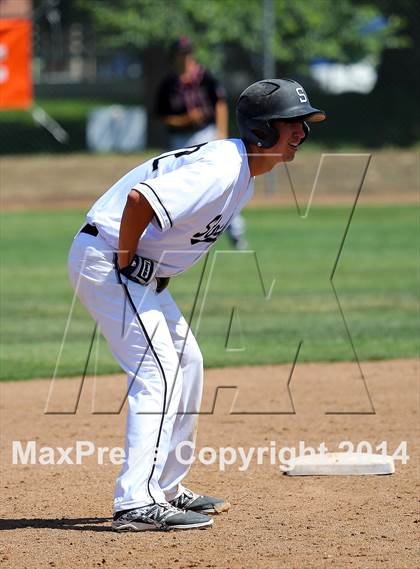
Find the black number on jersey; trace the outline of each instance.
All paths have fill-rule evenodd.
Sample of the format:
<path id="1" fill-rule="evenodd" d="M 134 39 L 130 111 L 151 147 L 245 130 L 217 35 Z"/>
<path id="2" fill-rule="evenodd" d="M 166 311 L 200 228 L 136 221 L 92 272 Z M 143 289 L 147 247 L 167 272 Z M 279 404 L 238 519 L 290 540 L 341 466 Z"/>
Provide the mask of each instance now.
<path id="1" fill-rule="evenodd" d="M 189 147 L 188 148 L 173 152 L 163 154 L 156 158 L 153 162 L 153 171 L 157 170 L 159 165 L 160 160 L 170 156 L 175 156 L 175 158 L 178 158 L 185 155 L 189 155 L 194 153 L 197 151 L 202 147 L 208 143 L 206 142 L 201 144 Z"/>

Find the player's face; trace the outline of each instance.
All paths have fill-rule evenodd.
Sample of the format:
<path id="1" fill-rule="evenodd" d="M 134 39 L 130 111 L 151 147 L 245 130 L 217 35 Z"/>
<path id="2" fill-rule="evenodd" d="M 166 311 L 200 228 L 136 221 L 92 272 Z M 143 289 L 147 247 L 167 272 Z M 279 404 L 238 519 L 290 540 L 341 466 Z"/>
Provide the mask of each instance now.
<path id="1" fill-rule="evenodd" d="M 174 58 L 174 65 L 175 69 L 178 73 L 182 73 L 185 72 L 192 59 L 193 59 L 191 54 L 189 53 L 177 53 Z"/>
<path id="2" fill-rule="evenodd" d="M 305 133 L 302 121 L 288 122 L 279 120 L 275 122 L 274 125 L 279 131 L 279 139 L 275 146 L 269 149 L 273 155 L 274 163 L 284 162 L 288 162 L 293 160 L 298 149 L 298 145 L 305 136 Z"/>

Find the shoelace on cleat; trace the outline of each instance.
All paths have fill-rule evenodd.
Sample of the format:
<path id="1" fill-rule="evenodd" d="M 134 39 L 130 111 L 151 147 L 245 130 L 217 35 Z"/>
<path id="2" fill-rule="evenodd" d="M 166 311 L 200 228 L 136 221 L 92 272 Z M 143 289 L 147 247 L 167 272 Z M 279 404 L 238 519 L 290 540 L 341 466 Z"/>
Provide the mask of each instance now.
<path id="1" fill-rule="evenodd" d="M 180 509 L 171 505 L 161 504 L 157 504 L 152 506 L 150 511 L 148 517 L 153 519 L 159 522 L 163 522 L 171 515 L 183 513 Z"/>
<path id="2" fill-rule="evenodd" d="M 187 489 L 186 488 L 182 494 L 181 494 L 170 503 L 177 508 L 182 509 L 186 508 L 188 506 L 198 498 L 199 496 Z"/>

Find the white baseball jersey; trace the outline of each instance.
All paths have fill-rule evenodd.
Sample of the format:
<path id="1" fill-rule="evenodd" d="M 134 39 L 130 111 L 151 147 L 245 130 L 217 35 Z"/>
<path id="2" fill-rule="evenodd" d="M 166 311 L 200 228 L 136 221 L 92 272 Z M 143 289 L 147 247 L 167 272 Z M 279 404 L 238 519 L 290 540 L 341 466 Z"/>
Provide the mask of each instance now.
<path id="1" fill-rule="evenodd" d="M 93 206 L 87 215 L 87 221 L 97 227 L 100 235 L 114 249 L 118 249 L 120 224 L 128 193 L 134 188 L 147 198 L 156 215 L 140 238 L 137 254 L 157 261 L 159 265 L 156 275 L 169 277 L 184 271 L 199 259 L 216 240 L 234 217 L 249 200 L 253 192 L 253 179 L 250 174 L 245 146 L 239 138 L 212 142 L 160 155 L 133 169 L 111 187 Z"/>

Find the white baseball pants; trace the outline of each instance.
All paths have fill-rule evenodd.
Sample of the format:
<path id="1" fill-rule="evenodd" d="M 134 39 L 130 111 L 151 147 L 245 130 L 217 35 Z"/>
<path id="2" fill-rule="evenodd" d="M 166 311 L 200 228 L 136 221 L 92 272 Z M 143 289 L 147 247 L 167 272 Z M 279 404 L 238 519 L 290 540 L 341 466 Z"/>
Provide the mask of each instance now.
<path id="1" fill-rule="evenodd" d="M 182 491 L 182 481 L 188 472 L 190 466 L 182 463 L 191 458 L 195 441 L 196 423 L 202 395 L 203 367 L 201 352 L 187 323 L 167 289 L 156 295 L 156 281 L 145 287 L 125 279 L 120 283 L 113 262 L 114 251 L 101 237 L 80 233 L 75 238 L 69 254 L 68 266 L 70 279 L 77 294 L 96 322 L 107 341 L 115 358 L 128 377 L 128 410 L 125 447 L 126 458 L 116 482 L 114 510 L 118 511 L 171 500 Z M 177 461 L 176 446 L 183 440 L 191 444 L 182 448 L 183 462 Z M 191 446 L 191 455 L 184 451 Z"/>

